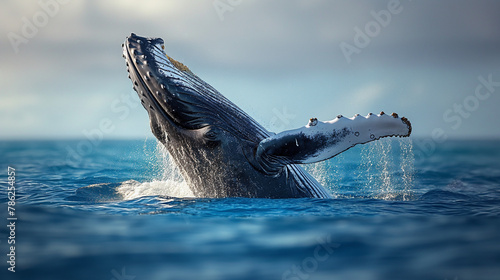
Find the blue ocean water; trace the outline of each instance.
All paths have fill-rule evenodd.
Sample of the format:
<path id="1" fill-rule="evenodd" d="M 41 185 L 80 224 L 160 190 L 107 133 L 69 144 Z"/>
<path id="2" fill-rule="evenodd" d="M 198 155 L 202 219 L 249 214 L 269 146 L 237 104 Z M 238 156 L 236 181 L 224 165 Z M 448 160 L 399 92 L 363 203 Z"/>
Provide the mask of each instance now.
<path id="1" fill-rule="evenodd" d="M 387 139 L 354 148 L 331 160 L 306 167 L 310 172 L 329 189 L 335 199 L 259 199 L 237 198 L 213 199 L 191 197 L 190 193 L 163 149 L 152 139 L 136 141 L 0 141 L 0 211 L 4 226 L 0 227 L 1 279 L 241 279 L 500 279 L 500 141 L 451 141 L 417 146 L 418 141 Z M 15 208 L 15 273 L 10 272 L 8 236 L 13 234 L 8 227 L 8 166 L 15 168 L 16 203 Z"/>

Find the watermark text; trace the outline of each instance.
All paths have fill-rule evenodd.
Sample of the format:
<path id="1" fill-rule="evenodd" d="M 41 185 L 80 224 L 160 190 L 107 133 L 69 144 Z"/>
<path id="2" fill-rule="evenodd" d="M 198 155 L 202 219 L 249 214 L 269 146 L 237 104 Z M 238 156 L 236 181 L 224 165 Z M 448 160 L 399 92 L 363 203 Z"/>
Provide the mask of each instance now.
<path id="1" fill-rule="evenodd" d="M 318 244 L 315 248 L 312 255 L 305 258 L 302 261 L 299 265 L 292 265 L 290 269 L 285 271 L 282 275 L 282 280 L 294 280 L 309 279 L 311 274 L 315 272 L 318 268 L 320 263 L 325 262 L 334 252 L 336 248 L 340 247 L 340 244 L 334 243 L 331 240 L 331 235 L 328 235 L 326 239 L 320 238 L 317 239 Z"/>
<path id="2" fill-rule="evenodd" d="M 232 12 L 234 11 L 236 6 L 240 5 L 242 2 L 242 0 L 214 0 L 212 4 L 220 20 L 220 21 L 224 21 L 224 14 L 228 12 Z"/>
<path id="3" fill-rule="evenodd" d="M 8 197 L 7 208 L 8 212 L 7 223 L 7 227 L 9 230 L 8 239 L 7 243 L 11 246 L 8 249 L 9 253 L 7 255 L 7 262 L 9 265 L 8 270 L 11 272 L 15 272 L 16 264 L 16 246 L 15 248 L 16 240 L 16 224 L 17 220 L 15 206 L 16 208 L 16 188 L 15 184 L 16 179 L 15 175 L 16 175 L 14 168 L 9 166 L 7 171 L 8 177 Z"/>
<path id="4" fill-rule="evenodd" d="M 31 18 L 25 17 L 21 17 L 21 23 L 22 25 L 19 33 L 13 32 L 9 32 L 7 36 L 13 49 L 16 54 L 19 53 L 19 48 L 21 44 L 27 44 L 29 40 L 33 38 L 38 34 L 39 30 L 47 26 L 51 18 L 55 17 L 59 13 L 60 9 L 60 5 L 67 4 L 70 0 L 39 0 L 38 3 L 40 9 L 33 14 Z"/>
<path id="5" fill-rule="evenodd" d="M 351 44 L 344 41 L 339 44 L 339 46 L 347 62 L 351 63 L 352 59 L 352 55 L 356 54 L 360 54 L 363 49 L 369 46 L 373 38 L 377 37 L 381 33 L 382 29 L 387 27 L 391 22 L 393 16 L 398 14 L 402 12 L 403 8 L 399 0 L 390 0 L 387 5 L 387 8 L 379 11 L 371 11 L 372 20 L 366 23 L 363 29 L 359 28 L 358 26 L 354 27 L 354 32 L 353 43 Z"/>

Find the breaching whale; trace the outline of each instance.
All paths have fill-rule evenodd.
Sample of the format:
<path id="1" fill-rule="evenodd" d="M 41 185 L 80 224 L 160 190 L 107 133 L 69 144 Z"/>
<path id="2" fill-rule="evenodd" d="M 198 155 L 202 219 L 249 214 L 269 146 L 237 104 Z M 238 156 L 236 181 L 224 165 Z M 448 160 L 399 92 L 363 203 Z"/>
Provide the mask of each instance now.
<path id="1" fill-rule="evenodd" d="M 167 149 L 194 195 L 198 197 L 215 197 L 294 198 L 306 197 L 321 198 L 330 198 L 329 193 L 310 175 L 298 164 L 313 163 L 329 159 L 358 144 L 362 144 L 390 136 L 408 137 L 412 129 L 410 122 L 394 113 L 389 115 L 383 113 L 347 118 L 340 115 L 330 121 L 323 122 L 313 118 L 304 127 L 275 134 L 268 131 L 247 114 L 192 72 L 188 67 L 172 58 L 165 53 L 164 41 L 160 38 L 139 37 L 133 33 L 123 43 L 123 54 L 133 86 L 149 116 L 152 133 Z"/>

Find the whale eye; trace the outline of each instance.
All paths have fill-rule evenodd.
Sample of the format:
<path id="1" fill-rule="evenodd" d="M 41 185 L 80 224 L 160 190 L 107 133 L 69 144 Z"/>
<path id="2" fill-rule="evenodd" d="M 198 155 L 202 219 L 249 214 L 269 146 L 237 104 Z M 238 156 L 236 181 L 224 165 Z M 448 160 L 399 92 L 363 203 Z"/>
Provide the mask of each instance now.
<path id="1" fill-rule="evenodd" d="M 203 139 L 205 144 L 210 147 L 214 147 L 218 145 L 220 142 L 219 136 L 216 130 L 217 129 L 212 128 L 210 129 L 208 129 L 203 135 Z"/>
<path id="2" fill-rule="evenodd" d="M 216 135 L 215 131 L 211 130 L 205 133 L 205 137 L 211 139 L 215 139 L 217 135 Z"/>

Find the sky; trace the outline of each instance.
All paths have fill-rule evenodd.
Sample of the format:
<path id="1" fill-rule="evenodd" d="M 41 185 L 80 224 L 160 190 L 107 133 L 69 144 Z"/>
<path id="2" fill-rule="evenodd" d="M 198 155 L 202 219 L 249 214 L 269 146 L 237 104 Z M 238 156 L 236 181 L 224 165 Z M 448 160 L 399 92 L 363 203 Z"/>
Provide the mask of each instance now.
<path id="1" fill-rule="evenodd" d="M 327 122 L 340 114 L 349 117 L 355 114 L 394 112 L 406 117 L 413 123 L 413 135 L 433 139 L 456 138 L 500 138 L 500 126 L 496 122 L 500 115 L 500 1 L 463 1 L 459 0 L 429 1 L 394 0 L 382 1 L 270 0 L 220 0 L 144 1 L 54 0 L 27 1 L 5 0 L 0 3 L 0 139 L 11 139 L 152 138 L 148 117 L 128 79 L 121 45 L 131 32 L 144 36 L 164 38 L 167 54 L 183 63 L 271 131 L 277 132 L 304 126 L 312 116 Z"/>

